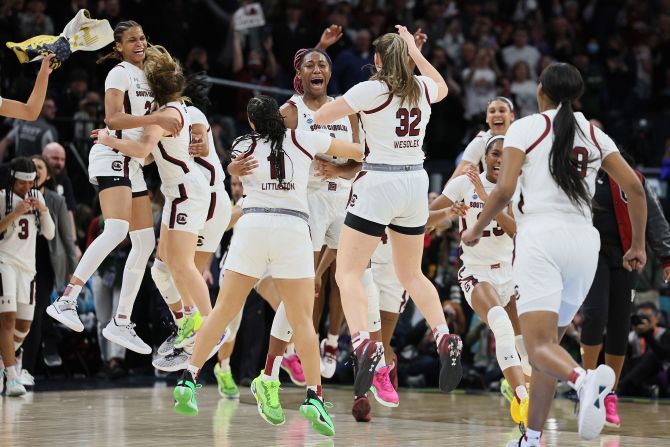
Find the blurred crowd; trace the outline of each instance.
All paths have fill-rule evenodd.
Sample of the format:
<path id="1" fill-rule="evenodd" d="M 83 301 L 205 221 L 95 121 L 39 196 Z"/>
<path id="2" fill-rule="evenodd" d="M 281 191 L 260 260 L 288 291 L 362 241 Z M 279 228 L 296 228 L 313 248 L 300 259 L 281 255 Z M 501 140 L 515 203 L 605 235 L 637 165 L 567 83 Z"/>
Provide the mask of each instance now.
<path id="1" fill-rule="evenodd" d="M 18 42 L 39 34 L 58 34 L 79 9 L 89 9 L 93 18 L 108 19 L 112 25 L 129 18 L 140 22 L 151 43 L 163 45 L 181 60 L 187 73 L 205 72 L 211 77 L 248 83 L 247 89 L 214 85 L 208 114 L 218 152 L 225 166 L 231 141 L 247 128 L 245 105 L 261 85 L 293 89 L 293 55 L 299 48 L 316 46 L 325 27 L 334 24 L 342 27 L 343 37 L 327 51 L 334 63 L 329 92 L 336 96 L 370 76 L 373 40 L 400 24 L 428 35 L 422 50 L 447 81 L 451 93 L 434 107 L 424 146 L 432 190 L 440 190 L 464 147 L 483 126 L 486 103 L 496 95 L 512 98 L 517 118 L 537 112 L 535 94 L 539 72 L 554 61 L 571 62 L 581 71 L 587 90 L 575 106 L 588 117 L 599 120 L 608 134 L 655 180 L 667 215 L 670 208 L 665 189 L 670 173 L 670 127 L 664 124 L 670 114 L 670 0 L 323 0 L 265 0 L 258 2 L 227 0 L 61 0 L 4 0 L 0 5 L 0 40 Z M 0 121 L 0 163 L 17 156 L 42 154 L 52 170 L 54 190 L 65 197 L 70 219 L 58 225 L 70 225 L 76 237 L 75 261 L 102 228 L 103 220 L 86 172 L 91 130 L 104 124 L 104 80 L 112 64 L 95 64 L 99 54 L 77 52 L 52 75 L 49 94 L 37 122 Z M 133 370 L 154 374 L 148 359 L 109 345 L 96 332 L 108 322 L 119 288 L 127 244 L 120 246 L 99 270 L 87 288 L 88 299 L 80 307 L 89 317 L 88 330 L 83 335 L 59 330 L 48 318 L 38 320 L 44 327 L 34 349 L 40 354 L 30 366 L 32 375 L 102 374 L 113 379 Z M 456 280 L 458 232 L 453 229 L 425 234 L 424 272 L 437 284 L 452 331 L 462 334 L 466 343 L 464 387 L 494 388 L 500 379 L 492 335 L 465 304 Z M 666 334 L 670 301 L 659 263 L 651 263 L 636 285 L 640 294 L 630 335 L 629 357 L 622 378 L 622 394 L 659 395 L 667 393 L 670 334 Z M 409 386 L 435 386 L 437 365 L 431 333 L 419 313 L 410 306 L 401 318 L 393 343 L 400 358 L 400 383 Z M 251 296 L 232 365 L 238 379 L 254 377 L 266 348 L 255 341 L 266 340 L 273 311 L 258 297 Z M 133 315 L 140 337 L 158 343 L 166 337 L 167 312 L 147 273 Z M 0 95 L 25 100 L 31 89 L 37 64 L 20 65 L 11 50 L 0 50 Z M 238 30 L 233 16 L 240 7 L 255 3 L 261 5 L 265 25 Z M 155 173 L 148 172 L 148 181 L 157 217 L 162 204 Z M 565 341 L 579 357 L 579 315 Z M 212 296 L 216 296 L 218 265 L 212 262 Z M 233 197 L 240 197 L 239 183 L 230 185 Z M 347 337 L 340 337 L 344 357 L 348 348 Z M 346 366 L 336 380 L 348 380 Z M 282 102 L 288 95 L 275 95 Z"/>

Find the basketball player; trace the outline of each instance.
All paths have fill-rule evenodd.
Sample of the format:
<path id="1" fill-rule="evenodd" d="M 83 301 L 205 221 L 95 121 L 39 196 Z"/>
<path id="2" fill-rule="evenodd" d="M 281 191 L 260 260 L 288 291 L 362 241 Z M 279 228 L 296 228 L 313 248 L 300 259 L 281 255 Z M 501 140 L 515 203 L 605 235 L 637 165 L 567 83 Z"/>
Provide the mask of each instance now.
<path id="1" fill-rule="evenodd" d="M 176 411 L 183 414 L 198 414 L 195 393 L 197 377 L 209 351 L 226 327 L 242 307 L 249 292 L 263 275 L 269 271 L 282 298 L 288 318 L 295 333 L 295 342 L 305 370 L 307 386 L 307 396 L 299 412 L 311 422 L 314 429 L 327 436 L 334 435 L 334 427 L 326 411 L 321 395 L 318 343 L 311 319 L 314 296 L 314 267 L 308 223 L 307 186 L 311 161 L 317 153 L 360 160 L 362 153 L 360 145 L 335 139 L 321 133 L 287 129 L 275 100 L 265 95 L 250 99 L 247 109 L 248 118 L 254 132 L 237 140 L 233 148 L 235 155 L 245 157 L 253 154 L 259 162 L 259 167 L 251 174 L 242 178 L 246 195 L 241 204 L 244 214 L 237 223 L 225 265 L 225 275 L 215 308 L 200 329 L 190 363 L 174 391 Z M 265 380 L 262 376 L 253 380 L 251 388 L 259 406 L 259 412 L 272 425 L 281 425 L 285 421 L 283 413 L 269 414 L 262 411 L 263 406 L 276 406 L 278 380 Z"/>
<path id="2" fill-rule="evenodd" d="M 230 221 L 232 206 L 224 185 L 225 175 L 215 147 L 211 128 L 204 113 L 210 103 L 208 97 L 211 86 L 206 80 L 204 75 L 200 74 L 189 78 L 183 93 L 193 105 L 186 108 L 192 121 L 192 143 L 189 149 L 195 163 L 209 184 L 210 198 L 205 226 L 198 236 L 195 258 L 195 265 L 201 273 L 209 268 L 213 254 L 217 249 Z M 162 371 L 176 371 L 184 369 L 188 360 L 188 354 L 182 350 L 175 351 L 175 345 L 181 346 L 188 343 L 201 323 L 200 312 L 189 305 L 186 311 L 166 264 L 161 259 L 156 259 L 151 270 L 152 276 L 159 291 L 164 298 L 172 314 L 174 322 L 173 332 L 157 350 L 158 355 L 169 358 L 154 358 L 153 365 Z"/>
<path id="3" fill-rule="evenodd" d="M 458 272 L 458 279 L 466 300 L 482 321 L 488 325 L 495 337 L 496 357 L 501 370 L 514 391 L 514 398 L 511 402 L 510 413 L 515 423 L 527 425 L 528 395 L 520 359 L 515 346 L 515 335 L 512 323 L 505 309 L 514 293 L 514 283 L 512 279 L 512 262 L 514 246 L 512 238 L 516 231 L 516 225 L 513 218 L 506 211 L 502 211 L 484 232 L 482 242 L 473 248 L 462 243 L 460 249 L 462 265 Z M 459 228 L 461 232 L 474 225 L 498 179 L 502 158 L 504 137 L 499 135 L 491 138 L 485 148 L 485 171 L 481 174 L 471 167 L 465 174 L 455 178 L 446 185 L 440 197 L 431 204 L 431 211 L 461 203 L 467 210 L 459 220 Z M 442 215 L 434 212 L 440 220 Z"/>
<path id="4" fill-rule="evenodd" d="M 601 166 L 623 189 L 629 200 L 629 213 L 632 226 L 632 245 L 622 260 L 627 270 L 640 269 L 646 263 L 645 244 L 646 202 L 643 188 L 637 177 L 621 156 L 612 140 L 604 133 L 590 124 L 582 114 L 573 112 L 572 102 L 581 96 L 584 86 L 580 73 L 573 65 L 558 63 L 543 69 L 537 91 L 538 105 L 542 113 L 531 115 L 513 123 L 505 136 L 502 169 L 496 186 L 491 193 L 478 220 L 462 234 L 462 243 L 473 245 L 482 237 L 484 229 L 510 202 L 519 181 L 520 197 L 515 210 L 517 229 L 513 277 L 519 292 L 517 307 L 525 343 L 533 369 L 531 378 L 528 428 L 517 444 L 521 446 L 539 446 L 541 433 L 553 399 L 556 380 L 565 380 L 579 395 L 578 431 L 583 439 L 592 439 L 598 436 L 605 422 L 604 400 L 614 384 L 614 372 L 606 364 L 585 372 L 559 344 L 559 340 L 581 305 L 594 278 L 600 245 L 599 236 L 592 224 L 591 200 L 594 194 L 596 174 Z"/>
<path id="5" fill-rule="evenodd" d="M 138 337 L 130 320 L 133 306 L 149 259 L 155 247 L 152 212 L 142 168 L 144 163 L 142 158 L 128 156 L 102 144 L 92 146 L 89 156 L 89 177 L 91 182 L 99 187 L 99 200 L 105 222 L 104 230 L 88 248 L 82 257 L 63 296 L 47 308 L 48 314 L 72 330 L 80 332 L 85 328 L 77 316 L 76 299 L 84 285 L 106 257 L 129 233 L 132 246 L 125 265 L 118 307 L 115 315 L 102 332 L 107 339 L 138 353 L 150 354 L 153 349 Z M 112 59 L 121 60 L 109 73 L 105 82 L 105 122 L 119 139 L 139 141 L 142 136 L 142 128 L 151 125 L 161 127 L 170 134 L 178 134 L 182 124 L 178 115 L 168 113 L 150 114 L 154 97 L 143 69 L 146 59 L 147 41 L 141 26 L 132 20 L 119 23 L 114 30 L 115 42 L 113 52 L 99 59 L 99 63 Z"/>
<path id="6" fill-rule="evenodd" d="M 34 296 L 35 256 L 37 234 L 40 233 L 49 241 L 55 236 L 55 225 L 46 206 L 44 198 L 35 186 L 36 170 L 31 159 L 24 157 L 17 157 L 10 162 L 10 181 L 0 193 L 0 356 L 5 368 L 0 371 L 0 383 L 4 383 L 4 375 L 8 376 L 6 395 L 11 396 L 21 396 L 27 392 L 21 381 L 16 363 L 15 351 L 19 349 L 30 329 L 35 307 Z"/>
<path id="7" fill-rule="evenodd" d="M 487 131 L 480 131 L 464 150 L 461 160 L 451 177 L 450 180 L 465 173 L 473 167 L 478 168 L 480 163 L 485 167 L 485 150 L 487 142 L 494 136 L 502 135 L 504 136 L 515 117 L 513 103 L 508 97 L 499 96 L 490 100 L 487 106 L 486 113 L 486 122 L 489 127 Z"/>
<path id="8" fill-rule="evenodd" d="M 18 101 L 0 97 L 0 116 L 28 121 L 33 121 L 37 119 L 41 111 L 46 95 L 48 84 L 49 76 L 52 72 L 51 63 L 55 56 L 52 53 L 43 59 L 32 91 L 26 103 Z M 2 159 L 4 154 L 0 153 L 0 159 Z"/>
<path id="9" fill-rule="evenodd" d="M 447 95 L 447 87 L 443 78 L 418 50 L 413 37 L 405 27 L 397 25 L 398 34 L 385 34 L 375 41 L 375 65 L 378 71 L 370 80 L 354 86 L 342 97 L 323 105 L 314 116 L 316 124 L 326 124 L 358 112 L 366 135 L 366 162 L 354 181 L 350 195 L 347 214 L 338 245 L 336 278 L 342 294 L 342 303 L 351 333 L 358 367 L 354 385 L 355 395 L 362 396 L 372 385 L 375 368 L 383 356 L 383 343 L 371 341 L 366 316 L 367 301 L 361 279 L 386 227 L 392 244 L 394 264 L 398 278 L 412 297 L 434 331 L 441 360 L 440 388 L 446 392 L 456 388 L 462 375 L 460 360 L 462 343 L 459 337 L 449 333 L 436 289 L 420 270 L 425 228 L 428 217 L 427 193 L 429 180 L 422 164 L 424 155 L 421 149 L 426 126 L 431 113 L 430 104 L 441 100 Z M 414 77 L 409 67 L 410 57 L 424 76 Z"/>
<path id="10" fill-rule="evenodd" d="M 181 67 L 162 46 L 151 46 L 145 50 L 150 54 L 143 68 L 159 109 L 152 114 L 165 114 L 182 120 L 180 133 L 170 134 L 158 125 L 145 126 L 139 141 L 120 139 L 110 136 L 107 130 L 98 130 L 93 133 L 99 143 L 117 150 L 130 157 L 146 158 L 151 154 L 156 162 L 162 183 L 161 190 L 166 199 L 162 216 L 158 257 L 165 261 L 178 291 L 184 302 L 191 306 L 198 306 L 206 316 L 211 308 L 208 288 L 194 261 L 198 235 L 204 226 L 210 204 L 209 184 L 189 153 L 192 124 L 186 105 L 182 102 L 185 79 Z"/>

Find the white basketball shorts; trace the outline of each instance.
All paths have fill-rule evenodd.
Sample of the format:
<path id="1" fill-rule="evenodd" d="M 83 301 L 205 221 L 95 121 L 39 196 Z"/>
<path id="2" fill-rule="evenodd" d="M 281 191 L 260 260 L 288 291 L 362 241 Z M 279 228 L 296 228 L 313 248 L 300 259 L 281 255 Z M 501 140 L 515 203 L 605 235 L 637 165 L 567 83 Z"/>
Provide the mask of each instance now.
<path id="1" fill-rule="evenodd" d="M 204 227 L 199 233 L 196 251 L 212 253 L 216 251 L 226 230 L 231 218 L 232 208 L 231 202 L 225 188 L 218 188 L 210 193 L 210 198 L 209 207 Z"/>
<path id="2" fill-rule="evenodd" d="M 34 274 L 25 271 L 13 265 L 0 262 L 0 313 L 16 312 L 16 319 L 20 320 L 33 321 L 35 302 L 35 295 Z"/>
<path id="3" fill-rule="evenodd" d="M 143 173 L 143 169 L 141 165 L 138 161 L 119 152 L 107 146 L 96 144 L 91 149 L 89 155 L 89 180 L 92 184 L 104 187 L 116 186 L 116 182 L 120 186 L 127 185 L 131 187 L 133 196 L 145 195 L 147 192 L 147 188 Z M 102 177 L 115 178 L 115 182 L 111 184 L 107 183 L 102 184 L 98 181 L 98 177 Z M 128 179 L 130 184 L 128 185 L 128 181 L 122 179 Z"/>
<path id="4" fill-rule="evenodd" d="M 501 264 L 493 269 L 492 266 L 486 265 L 467 266 L 463 265 L 458 272 L 458 280 L 467 302 L 472 308 L 472 292 L 477 284 L 485 282 L 490 284 L 495 290 L 498 296 L 500 305 L 504 307 L 508 304 L 510 299 L 515 293 L 515 285 L 513 280 L 512 265 Z"/>

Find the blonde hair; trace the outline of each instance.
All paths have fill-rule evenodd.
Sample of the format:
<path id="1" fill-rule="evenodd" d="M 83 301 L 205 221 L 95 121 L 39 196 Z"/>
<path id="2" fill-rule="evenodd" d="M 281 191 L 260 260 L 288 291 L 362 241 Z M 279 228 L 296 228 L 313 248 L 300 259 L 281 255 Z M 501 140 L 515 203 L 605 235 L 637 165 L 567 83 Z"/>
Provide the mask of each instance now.
<path id="1" fill-rule="evenodd" d="M 389 87 L 389 92 L 401 99 L 401 106 L 406 102 L 411 106 L 416 106 L 419 102 L 421 95 L 421 89 L 413 74 L 409 66 L 408 53 L 408 47 L 406 43 L 398 34 L 392 33 L 387 33 L 376 39 L 373 43 L 376 52 L 379 56 L 381 63 L 381 67 L 370 79 L 384 82 Z"/>
<path id="2" fill-rule="evenodd" d="M 144 65 L 144 70 L 150 87 L 153 92 L 155 100 L 159 105 L 164 105 L 171 101 L 178 101 L 187 99 L 182 94 L 185 86 L 186 80 L 181 64 L 169 54 L 165 48 L 159 45 L 150 45 L 146 50 L 146 57 Z"/>

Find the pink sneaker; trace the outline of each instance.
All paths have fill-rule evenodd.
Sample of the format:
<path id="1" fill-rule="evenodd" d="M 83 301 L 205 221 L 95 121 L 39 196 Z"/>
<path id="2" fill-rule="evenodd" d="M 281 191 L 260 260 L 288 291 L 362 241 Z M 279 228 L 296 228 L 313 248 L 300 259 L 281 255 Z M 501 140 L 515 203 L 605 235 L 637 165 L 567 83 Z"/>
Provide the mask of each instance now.
<path id="1" fill-rule="evenodd" d="M 397 407 L 399 404 L 399 397 L 391 382 L 389 375 L 390 375 L 390 366 L 384 366 L 374 373 L 373 384 L 370 389 L 372 392 L 376 400 L 382 405 L 388 407 Z"/>
<path id="2" fill-rule="evenodd" d="M 284 356 L 282 360 L 281 367 L 289 376 L 291 380 L 295 385 L 300 386 L 305 386 L 306 384 L 304 374 L 299 358 L 297 354 L 293 354 L 289 356 Z"/>
<path id="3" fill-rule="evenodd" d="M 604 402 L 606 413 L 606 420 L 605 425 L 609 427 L 619 428 L 621 420 L 618 414 L 617 404 L 618 402 L 618 397 L 615 393 L 611 393 L 604 398 Z"/>

